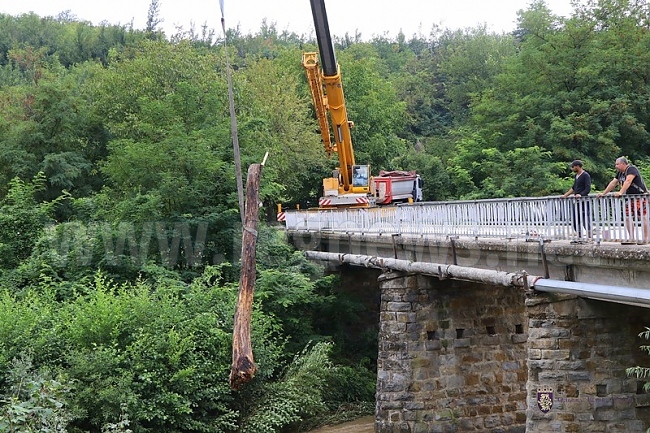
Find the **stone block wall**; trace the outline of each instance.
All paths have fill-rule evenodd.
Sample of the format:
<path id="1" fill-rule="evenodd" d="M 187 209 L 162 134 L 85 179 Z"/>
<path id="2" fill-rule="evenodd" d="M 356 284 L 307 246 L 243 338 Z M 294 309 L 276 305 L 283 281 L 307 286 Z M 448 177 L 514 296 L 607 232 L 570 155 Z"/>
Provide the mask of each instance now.
<path id="1" fill-rule="evenodd" d="M 527 433 L 569 432 L 584 433 L 609 432 L 642 433 L 650 426 L 650 395 L 645 393 L 642 388 L 643 382 L 626 375 L 625 369 L 637 365 L 650 366 L 649 357 L 639 349 L 640 345 L 650 343 L 637 335 L 649 325 L 647 309 L 567 296 L 537 293 L 526 300 L 529 319 L 527 410 Z"/>
<path id="2" fill-rule="evenodd" d="M 526 424 L 527 342 L 527 322 L 525 314 L 524 293 L 516 289 L 488 286 L 391 272 L 380 276 L 381 299 L 379 340 L 376 429 L 380 433 L 406 432 L 415 433 L 476 432 L 507 433 L 524 433 Z"/>

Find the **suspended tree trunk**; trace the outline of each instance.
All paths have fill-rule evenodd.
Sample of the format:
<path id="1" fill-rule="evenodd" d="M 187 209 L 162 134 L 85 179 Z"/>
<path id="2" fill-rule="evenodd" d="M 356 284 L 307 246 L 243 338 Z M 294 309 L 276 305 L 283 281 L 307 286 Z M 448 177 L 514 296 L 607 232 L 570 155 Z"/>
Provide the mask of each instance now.
<path id="1" fill-rule="evenodd" d="M 254 378 L 257 369 L 252 352 L 250 330 L 254 289 L 256 277 L 256 246 L 259 204 L 259 187 L 262 164 L 252 164 L 249 168 L 247 177 L 244 228 L 242 236 L 242 265 L 240 277 L 239 293 L 234 320 L 233 340 L 232 363 L 229 381 L 231 388 L 236 390 Z"/>

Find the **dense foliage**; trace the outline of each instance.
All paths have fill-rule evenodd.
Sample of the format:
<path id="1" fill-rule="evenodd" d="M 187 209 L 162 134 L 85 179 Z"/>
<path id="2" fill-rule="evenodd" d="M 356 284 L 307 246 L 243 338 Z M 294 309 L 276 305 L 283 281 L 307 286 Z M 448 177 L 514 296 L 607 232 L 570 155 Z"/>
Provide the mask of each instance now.
<path id="1" fill-rule="evenodd" d="M 0 431 L 267 432 L 296 431 L 342 406 L 364 410 L 373 399 L 373 345 L 352 344 L 355 319 L 365 306 L 351 297 L 343 298 L 334 278 L 324 276 L 292 249 L 272 227 L 263 226 L 258 237 L 258 275 L 253 323 L 254 350 L 260 370 L 254 382 L 237 394 L 227 387 L 241 234 L 228 103 L 226 58 L 231 66 L 243 167 L 269 156 L 259 188 L 266 220 L 274 219 L 276 203 L 308 205 L 316 203 L 322 178 L 337 164 L 325 158 L 300 60 L 302 51 L 316 50 L 315 41 L 263 23 L 258 33 L 247 35 L 231 29 L 223 39 L 210 30 L 179 29 L 173 36 L 158 32 L 155 0 L 144 31 L 106 24 L 95 27 L 68 14 L 52 17 L 0 15 L 0 336 Z M 613 174 L 613 159 L 625 154 L 650 177 L 648 101 L 650 97 L 650 10 L 641 0 L 577 0 L 570 18 L 555 17 L 540 0 L 519 13 L 518 27 L 512 34 L 494 34 L 481 27 L 458 30 L 433 27 L 428 35 L 363 38 L 335 35 L 357 161 L 378 170 L 415 169 L 423 176 L 427 201 L 560 194 L 571 185 L 568 162 L 580 157 L 601 191 Z"/>

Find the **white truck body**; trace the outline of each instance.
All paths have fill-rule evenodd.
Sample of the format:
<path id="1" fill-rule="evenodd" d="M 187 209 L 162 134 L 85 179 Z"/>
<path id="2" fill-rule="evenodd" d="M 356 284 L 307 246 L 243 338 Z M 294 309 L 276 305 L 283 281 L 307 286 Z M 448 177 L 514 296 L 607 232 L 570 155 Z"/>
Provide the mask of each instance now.
<path id="1" fill-rule="evenodd" d="M 414 202 L 422 200 L 422 181 L 419 175 L 414 171 L 381 171 L 378 177 L 372 177 L 371 187 L 371 191 L 376 200 L 376 204 L 383 205 L 401 202 L 413 201 Z"/>

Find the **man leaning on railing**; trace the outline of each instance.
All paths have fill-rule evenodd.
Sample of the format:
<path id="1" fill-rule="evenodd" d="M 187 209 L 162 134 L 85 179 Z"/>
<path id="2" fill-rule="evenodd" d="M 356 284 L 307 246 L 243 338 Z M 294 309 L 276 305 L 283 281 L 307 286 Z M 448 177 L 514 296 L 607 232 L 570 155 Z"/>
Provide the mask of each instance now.
<path id="1" fill-rule="evenodd" d="M 631 240 L 635 241 L 635 228 L 632 220 L 641 220 L 643 232 L 643 241 L 639 244 L 647 244 L 650 240 L 650 227 L 647 212 L 647 197 L 648 191 L 646 186 L 637 167 L 629 163 L 625 157 L 618 157 L 615 162 L 616 174 L 607 186 L 605 190 L 597 195 L 599 198 L 608 193 L 620 184 L 620 190 L 613 195 L 620 197 L 624 195 L 630 200 L 626 202 L 625 211 L 625 225 Z M 643 197 L 633 197 L 643 195 Z"/>
<path id="2" fill-rule="evenodd" d="M 566 198 L 573 195 L 575 198 L 575 203 L 573 207 L 573 227 L 577 232 L 579 238 L 582 238 L 582 231 L 584 225 L 586 230 L 586 237 L 589 238 L 591 234 L 591 226 L 590 209 L 589 202 L 581 197 L 587 197 L 591 189 L 591 177 L 589 173 L 583 169 L 583 164 L 581 160 L 574 160 L 571 165 L 571 169 L 575 174 L 573 186 L 562 196 Z M 571 241 L 577 243 L 581 241 Z"/>

